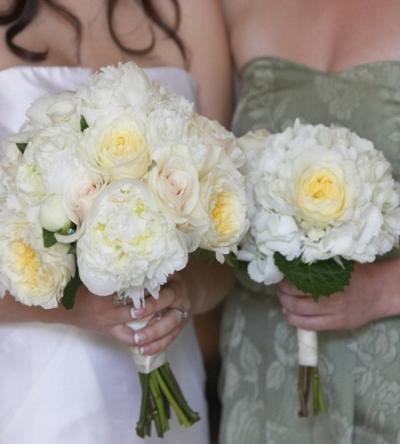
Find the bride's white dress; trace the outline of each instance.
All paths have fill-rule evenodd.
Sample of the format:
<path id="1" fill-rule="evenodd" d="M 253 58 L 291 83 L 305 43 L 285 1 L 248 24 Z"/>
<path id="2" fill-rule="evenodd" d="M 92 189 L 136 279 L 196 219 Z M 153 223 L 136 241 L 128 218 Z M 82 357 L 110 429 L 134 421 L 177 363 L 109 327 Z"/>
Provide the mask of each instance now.
<path id="1" fill-rule="evenodd" d="M 136 437 L 135 427 L 140 405 L 140 388 L 135 368 L 126 347 L 101 335 L 59 324 L 20 323 L 0 325 L 0 444 L 133 444 L 162 442 L 166 444 L 205 444 L 209 443 L 206 401 L 204 397 L 204 371 L 199 348 L 192 324 L 188 325 L 185 330 L 168 350 L 167 355 L 177 378 L 192 407 L 200 413 L 202 420 L 190 429 L 183 429 L 174 418 L 171 423 L 171 430 L 162 441 L 155 437 L 144 441 Z M 74 89 L 86 81 L 92 71 L 82 68 L 54 67 L 15 67 L 0 71 L 0 139 L 17 130 L 24 121 L 25 110 L 33 100 L 45 94 Z M 162 67 L 145 70 L 150 77 L 156 79 L 168 89 L 184 96 L 191 101 L 195 101 L 196 85 L 189 73 L 179 69 Z"/>

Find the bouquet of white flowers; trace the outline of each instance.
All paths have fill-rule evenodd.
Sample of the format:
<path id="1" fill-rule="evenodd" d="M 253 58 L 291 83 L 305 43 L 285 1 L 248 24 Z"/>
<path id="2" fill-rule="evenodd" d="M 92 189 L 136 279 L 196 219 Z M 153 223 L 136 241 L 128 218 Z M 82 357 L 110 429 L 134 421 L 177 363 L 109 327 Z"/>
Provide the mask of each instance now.
<path id="1" fill-rule="evenodd" d="M 172 273 L 186 266 L 189 254 L 200 247 L 214 252 L 220 261 L 235 248 L 248 227 L 243 177 L 237 170 L 243 159 L 234 137 L 219 125 L 195 113 L 191 104 L 182 98 L 170 93 L 149 79 L 142 70 L 132 63 L 107 67 L 91 77 L 87 85 L 74 92 L 48 96 L 37 101 L 28 110 L 26 123 L 19 133 L 2 142 L 0 201 L 0 297 L 7 291 L 23 304 L 54 308 L 61 301 L 68 308 L 72 307 L 77 288 L 82 281 L 91 292 L 99 296 L 117 294 L 122 300 L 131 299 L 138 310 L 145 302 L 145 291 L 157 299 L 160 288 Z M 138 436 L 150 435 L 153 421 L 160 437 L 168 430 L 169 404 L 173 407 L 182 426 L 191 426 L 199 417 L 190 409 L 163 355 L 144 357 L 134 348 L 132 354 L 139 371 L 143 390 L 142 407 L 137 429 Z M 144 325 L 133 322 L 129 326 L 136 330 Z"/>
<path id="2" fill-rule="evenodd" d="M 377 256 L 385 254 L 397 245 L 400 233 L 400 209 L 399 186 L 392 178 L 390 165 L 381 152 L 377 151 L 371 142 L 361 138 L 345 128 L 305 125 L 296 120 L 294 125 L 281 133 L 270 135 L 263 131 L 246 134 L 239 142 L 247 155 L 247 164 L 245 168 L 250 223 L 251 227 L 240 248 L 238 259 L 247 263 L 247 272 L 252 280 L 267 285 L 278 283 L 284 276 L 303 292 L 312 295 L 317 302 L 320 296 L 328 296 L 341 290 L 349 284 L 353 261 L 361 263 L 372 262 Z M 300 416 L 308 416 L 307 404 L 311 385 L 313 389 L 314 413 L 320 413 L 325 409 L 317 369 L 318 355 L 316 333 L 298 329 Z"/>

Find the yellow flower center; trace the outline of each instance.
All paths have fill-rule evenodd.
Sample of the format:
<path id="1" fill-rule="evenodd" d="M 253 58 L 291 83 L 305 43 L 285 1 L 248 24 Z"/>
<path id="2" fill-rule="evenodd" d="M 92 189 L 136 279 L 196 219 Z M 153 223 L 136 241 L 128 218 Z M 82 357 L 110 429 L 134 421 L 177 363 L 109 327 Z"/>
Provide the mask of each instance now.
<path id="1" fill-rule="evenodd" d="M 18 274 L 25 276 L 27 284 L 29 288 L 33 289 L 38 286 L 39 282 L 39 273 L 42 265 L 41 260 L 39 255 L 31 246 L 26 244 L 23 240 L 20 239 L 13 242 L 11 247 L 15 258 L 15 263 L 17 270 Z"/>
<path id="2" fill-rule="evenodd" d="M 143 135 L 139 131 L 135 131 L 131 129 L 111 129 L 108 134 L 103 138 L 102 147 L 103 152 L 108 153 L 113 157 L 120 158 L 128 157 L 138 153 L 146 149 L 146 144 Z"/>
<path id="3" fill-rule="evenodd" d="M 213 200 L 211 212 L 211 216 L 213 223 L 215 231 L 221 236 L 228 236 L 234 231 L 235 227 L 235 223 L 233 207 L 234 201 L 232 193 L 226 191 L 222 191 L 215 196 Z"/>
<path id="4" fill-rule="evenodd" d="M 307 219 L 312 219 L 327 222 L 339 218 L 343 213 L 347 207 L 346 185 L 334 172 L 325 169 L 305 173 L 300 181 L 297 198 L 297 203 L 302 212 L 303 216 Z"/>

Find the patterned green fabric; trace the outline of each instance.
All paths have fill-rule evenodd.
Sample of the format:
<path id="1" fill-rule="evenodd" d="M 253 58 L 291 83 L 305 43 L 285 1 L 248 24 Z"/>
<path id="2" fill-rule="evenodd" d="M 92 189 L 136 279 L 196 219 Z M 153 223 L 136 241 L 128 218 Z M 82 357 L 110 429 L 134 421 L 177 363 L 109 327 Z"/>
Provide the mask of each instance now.
<path id="1" fill-rule="evenodd" d="M 350 332 L 325 332 L 319 334 L 320 361 L 319 366 L 328 410 L 326 414 L 313 418 L 298 418 L 296 337 L 294 328 L 287 325 L 272 287 L 252 291 L 241 287 L 228 300 L 224 316 L 222 350 L 224 361 L 221 388 L 224 409 L 220 444 L 400 444 L 400 319 L 390 318 Z M 299 64 L 276 58 L 265 57 L 251 61 L 243 70 L 233 128 L 238 136 L 251 129 L 266 128 L 273 132 L 280 131 L 300 117 L 304 122 L 342 125 L 373 141 L 392 163 L 395 178 L 400 179 L 400 62 L 381 62 L 362 65 L 330 75 Z"/>

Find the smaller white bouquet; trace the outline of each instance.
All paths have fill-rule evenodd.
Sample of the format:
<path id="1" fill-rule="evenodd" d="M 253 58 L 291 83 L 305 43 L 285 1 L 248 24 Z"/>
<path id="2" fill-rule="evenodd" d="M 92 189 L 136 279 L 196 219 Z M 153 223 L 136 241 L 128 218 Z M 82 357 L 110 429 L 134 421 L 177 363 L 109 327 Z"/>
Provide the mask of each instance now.
<path id="1" fill-rule="evenodd" d="M 193 105 L 151 81 L 142 70 L 132 63 L 104 68 L 90 78 L 88 84 L 73 92 L 44 97 L 33 104 L 27 112 L 27 120 L 21 132 L 2 142 L 0 165 L 0 298 L 7 291 L 23 304 L 51 308 L 57 307 L 60 302 L 67 308 L 72 308 L 76 291 L 82 281 L 92 293 L 101 296 L 117 294 L 121 301 L 131 300 L 137 310 L 144 304 L 146 293 L 158 299 L 160 289 L 174 272 L 186 267 L 189 255 L 200 247 L 210 251 L 222 262 L 229 252 L 236 252 L 238 244 L 248 227 L 244 178 L 237 168 L 244 160 L 235 138 L 218 124 L 196 114 Z M 183 426 L 189 427 L 200 418 L 188 405 L 172 373 L 163 353 L 156 356 L 142 356 L 136 347 L 131 353 L 139 371 L 143 390 L 141 414 L 136 429 L 139 436 L 151 435 L 152 423 L 161 438 L 169 428 L 169 405 L 173 408 Z M 134 321 L 128 325 L 134 329 L 142 328 L 147 322 Z"/>
<path id="2" fill-rule="evenodd" d="M 294 125 L 281 133 L 269 135 L 265 132 L 249 133 L 239 140 L 247 157 L 247 163 L 245 168 L 250 224 L 250 230 L 242 243 L 237 258 L 248 264 L 247 271 L 252 280 L 267 285 L 276 283 L 285 277 L 304 292 L 311 295 L 317 301 L 320 296 L 328 296 L 345 288 L 349 283 L 354 262 L 364 263 L 373 261 L 397 246 L 400 233 L 400 209 L 399 186 L 392 177 L 390 164 L 371 142 L 360 137 L 345 128 L 329 127 L 322 125 L 303 125 L 297 120 Z M 317 333 L 298 329 L 299 360 L 300 368 L 299 376 L 300 416 L 308 416 L 307 404 L 311 385 L 313 389 L 314 413 L 324 412 L 324 405 L 317 368 L 318 362 Z"/>

